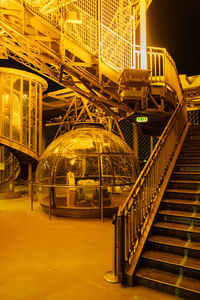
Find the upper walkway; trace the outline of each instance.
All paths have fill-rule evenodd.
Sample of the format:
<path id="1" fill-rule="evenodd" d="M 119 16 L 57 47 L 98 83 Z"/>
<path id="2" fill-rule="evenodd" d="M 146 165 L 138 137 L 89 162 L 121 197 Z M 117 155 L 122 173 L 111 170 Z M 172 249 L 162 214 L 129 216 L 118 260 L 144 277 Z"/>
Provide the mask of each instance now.
<path id="1" fill-rule="evenodd" d="M 64 86 L 69 88 L 91 102 L 93 101 L 110 115 L 116 118 L 126 118 L 138 113 L 158 114 L 160 119 L 168 117 L 182 98 L 182 89 L 174 61 L 165 49 L 151 47 L 147 47 L 147 70 L 142 70 L 142 55 L 141 46 L 135 45 L 135 28 L 139 25 L 140 18 L 138 2 L 131 6 L 131 1 L 124 0 L 119 3 L 111 0 L 107 1 L 101 1 L 101 5 L 97 5 L 97 1 L 84 0 L 64 2 L 60 1 L 60 7 L 56 1 L 49 1 L 10 0 L 1 2 L 0 27 L 1 28 L 0 41 L 2 55 L 14 58 Z M 151 1 L 146 1 L 146 9 L 150 5 Z M 135 14 L 134 22 L 132 8 Z"/>

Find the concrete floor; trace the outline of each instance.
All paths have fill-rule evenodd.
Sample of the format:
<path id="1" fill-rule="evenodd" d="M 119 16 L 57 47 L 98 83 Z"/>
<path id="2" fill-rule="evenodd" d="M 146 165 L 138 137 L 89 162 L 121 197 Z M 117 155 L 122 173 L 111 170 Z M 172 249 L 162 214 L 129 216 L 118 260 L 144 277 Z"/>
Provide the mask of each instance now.
<path id="1" fill-rule="evenodd" d="M 53 217 L 49 220 L 48 215 L 43 212 L 37 202 L 34 206 L 34 212 L 30 208 L 30 198 L 25 196 L 17 199 L 0 200 L 0 300 L 20 299 L 37 300 L 42 299 L 55 300 L 86 300 L 100 299 L 117 300 L 153 300 L 158 299 L 167 300 L 176 298 L 163 293 L 142 287 L 123 287 L 119 284 L 113 284 L 109 283 L 104 280 L 104 274 L 108 271 L 112 269 L 112 246 L 113 242 L 112 238 L 113 232 L 111 220 L 107 219 L 102 223 L 97 219 L 74 219 Z"/>

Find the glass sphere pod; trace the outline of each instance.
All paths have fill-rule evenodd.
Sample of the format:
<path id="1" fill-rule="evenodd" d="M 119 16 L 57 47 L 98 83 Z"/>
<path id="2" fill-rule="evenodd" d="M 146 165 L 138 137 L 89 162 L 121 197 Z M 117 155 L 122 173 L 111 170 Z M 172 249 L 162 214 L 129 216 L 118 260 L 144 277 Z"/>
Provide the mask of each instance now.
<path id="1" fill-rule="evenodd" d="M 40 159 L 36 172 L 37 195 L 42 206 L 48 208 L 51 202 L 52 214 L 67 216 L 103 216 L 108 216 L 116 212 L 119 206 L 126 198 L 138 175 L 138 163 L 132 151 L 124 141 L 114 134 L 103 129 L 101 124 L 90 124 L 77 124 L 76 128 L 62 135 L 52 142 L 46 149 Z"/>

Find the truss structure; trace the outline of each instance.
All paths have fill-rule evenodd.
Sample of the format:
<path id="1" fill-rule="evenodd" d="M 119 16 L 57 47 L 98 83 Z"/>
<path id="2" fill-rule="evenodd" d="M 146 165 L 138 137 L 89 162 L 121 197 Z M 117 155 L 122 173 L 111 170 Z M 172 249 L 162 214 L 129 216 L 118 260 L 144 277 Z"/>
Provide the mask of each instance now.
<path id="1" fill-rule="evenodd" d="M 94 104 L 116 119 L 127 117 L 138 111 L 137 101 L 146 102 L 151 101 L 150 105 L 140 105 L 138 110 L 153 108 L 159 112 L 161 106 L 148 95 L 152 84 L 159 82 L 170 90 L 174 89 L 181 99 L 181 91 L 176 68 L 173 61 L 164 49 L 154 48 L 148 49 L 147 58 L 149 71 L 141 70 L 141 47 L 135 44 L 135 32 L 140 20 L 140 1 L 122 0 L 73 0 L 69 1 L 59 0 L 0 0 L 0 57 L 6 58 L 10 57 L 24 64 L 35 71 L 70 89 L 84 99 Z M 151 0 L 146 0 L 146 9 L 151 5 Z M 162 108 L 168 107 L 167 102 Z M 132 99 L 126 101 L 127 97 Z"/>

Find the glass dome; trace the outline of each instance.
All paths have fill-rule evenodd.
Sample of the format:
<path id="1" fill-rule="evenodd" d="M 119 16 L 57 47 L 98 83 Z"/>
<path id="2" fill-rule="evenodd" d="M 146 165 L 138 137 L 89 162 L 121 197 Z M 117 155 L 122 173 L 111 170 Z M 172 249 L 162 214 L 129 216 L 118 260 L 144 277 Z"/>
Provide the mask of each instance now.
<path id="1" fill-rule="evenodd" d="M 100 124 L 90 124 L 77 124 L 74 130 L 66 133 L 54 140 L 46 149 L 41 157 L 36 171 L 37 195 L 41 204 L 48 207 L 50 202 L 52 206 L 52 213 L 64 215 L 83 216 L 91 216 L 110 215 L 115 212 L 121 203 L 123 202 L 134 183 L 138 175 L 138 163 L 131 150 L 123 140 L 111 132 L 104 130 Z"/>

